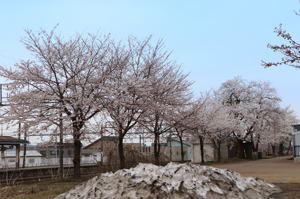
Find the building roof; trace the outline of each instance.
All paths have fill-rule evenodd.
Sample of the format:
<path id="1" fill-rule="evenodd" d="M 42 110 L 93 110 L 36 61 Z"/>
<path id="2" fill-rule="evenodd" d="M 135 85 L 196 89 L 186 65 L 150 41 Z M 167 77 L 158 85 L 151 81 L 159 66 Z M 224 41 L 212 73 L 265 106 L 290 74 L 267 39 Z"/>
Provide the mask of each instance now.
<path id="1" fill-rule="evenodd" d="M 93 145 L 99 142 L 100 141 L 108 141 L 117 142 L 118 141 L 118 137 L 116 136 L 103 136 L 99 139 L 98 139 L 90 144 L 84 147 L 84 149 L 87 149 Z"/>
<path id="2" fill-rule="evenodd" d="M 167 140 L 168 143 L 167 144 L 171 141 L 172 142 L 176 142 L 180 143 L 180 140 L 176 140 L 178 139 L 168 137 Z M 183 145 L 190 146 L 192 145 L 188 142 L 186 141 L 185 141 L 183 141 Z"/>
<path id="3" fill-rule="evenodd" d="M 82 155 L 89 155 L 93 154 L 101 152 L 99 151 L 101 150 L 89 149 L 83 149 L 81 152 Z"/>
<path id="4" fill-rule="evenodd" d="M 13 145 L 22 144 L 29 143 L 28 141 L 21 139 L 16 138 L 9 136 L 0 136 L 0 145 Z"/>
<path id="5" fill-rule="evenodd" d="M 27 150 L 26 153 L 25 157 L 42 157 L 42 155 L 36 150 Z M 16 150 L 8 150 L 4 151 L 4 156 L 7 157 L 16 157 Z M 23 151 L 20 151 L 20 157 L 23 157 Z"/>
<path id="6" fill-rule="evenodd" d="M 55 148 L 59 147 L 60 143 L 44 143 L 39 145 L 35 148 L 42 149 Z M 71 148 L 75 147 L 74 146 L 74 144 L 72 143 L 63 143 L 63 147 L 66 148 L 70 147 Z"/>
<path id="7" fill-rule="evenodd" d="M 295 131 L 300 131 L 300 124 L 294 124 L 296 125 L 292 125 Z"/>

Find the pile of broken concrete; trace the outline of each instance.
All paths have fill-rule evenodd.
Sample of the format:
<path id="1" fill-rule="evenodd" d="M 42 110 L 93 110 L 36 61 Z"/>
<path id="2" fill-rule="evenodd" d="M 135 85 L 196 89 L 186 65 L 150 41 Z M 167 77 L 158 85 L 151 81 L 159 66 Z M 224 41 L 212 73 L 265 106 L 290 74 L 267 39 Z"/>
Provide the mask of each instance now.
<path id="1" fill-rule="evenodd" d="M 274 193 L 280 192 L 279 188 L 260 179 L 250 177 L 246 178 L 233 171 L 206 166 L 202 166 L 190 164 L 184 164 L 170 163 L 163 167 L 150 164 L 139 164 L 136 168 L 120 170 L 114 173 L 105 173 L 99 176 L 95 177 L 67 192 L 56 197 L 56 199 L 124 199 L 154 199 L 161 198 L 184 199 L 260 199 L 267 199 Z"/>

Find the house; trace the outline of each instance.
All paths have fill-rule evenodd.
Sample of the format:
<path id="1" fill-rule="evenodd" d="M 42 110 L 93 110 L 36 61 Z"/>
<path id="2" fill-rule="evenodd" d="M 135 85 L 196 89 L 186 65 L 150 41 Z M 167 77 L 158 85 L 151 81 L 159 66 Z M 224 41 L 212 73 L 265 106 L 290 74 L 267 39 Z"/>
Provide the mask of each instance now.
<path id="1" fill-rule="evenodd" d="M 108 157 L 111 156 L 111 152 L 112 153 L 118 149 L 118 137 L 114 136 L 102 136 L 101 138 L 84 147 L 83 150 L 88 150 L 92 151 L 93 150 L 97 152 L 98 151 L 102 152 L 101 153 L 101 163 L 106 162 L 108 161 Z"/>
<path id="2" fill-rule="evenodd" d="M 85 154 L 85 159 L 89 159 L 93 158 L 97 156 L 99 161 L 99 156 L 101 153 L 101 163 L 106 164 L 117 164 L 119 160 L 118 155 L 118 137 L 116 136 L 103 136 L 85 147 L 84 146 L 83 151 L 87 150 L 92 151 L 94 151 L 93 154 Z M 150 150 L 144 150 L 144 147 L 141 147 L 141 143 L 125 143 L 127 142 L 123 143 L 124 151 L 126 157 L 126 161 L 130 162 L 135 161 L 137 161 L 137 159 L 140 159 L 146 155 Z"/>
<path id="3" fill-rule="evenodd" d="M 81 152 L 81 163 L 84 164 L 98 164 L 103 163 L 103 155 L 102 151 L 93 149 L 83 149 Z"/>
<path id="4" fill-rule="evenodd" d="M 167 143 L 161 143 L 160 147 L 161 152 L 167 157 L 168 157 L 170 161 L 174 161 L 177 162 L 182 161 L 181 154 L 181 144 L 179 140 L 172 138 L 167 138 Z M 183 143 L 184 161 L 191 161 L 192 148 L 190 143 L 189 143 L 185 141 Z"/>
<path id="5" fill-rule="evenodd" d="M 300 124 L 295 124 L 297 125 L 293 125 L 294 132 L 292 134 L 292 139 L 293 153 L 293 157 L 295 161 L 300 161 Z"/>
<path id="6" fill-rule="evenodd" d="M 118 144 L 118 137 L 114 136 L 103 136 L 99 139 L 98 139 L 90 144 L 84 147 L 84 149 L 95 149 L 103 151 L 104 153 L 109 151 L 112 150 L 117 150 Z"/>
<path id="7" fill-rule="evenodd" d="M 25 160 L 25 167 L 30 167 L 41 166 L 42 164 L 42 155 L 36 150 L 28 150 L 26 151 Z M 14 150 L 8 150 L 4 151 L 4 157 L 1 158 L 0 167 L 1 168 L 14 168 L 16 164 L 16 150 L 12 149 Z M 24 157 L 23 155 L 24 151 L 20 151 L 20 165 L 23 165 L 23 161 Z"/>

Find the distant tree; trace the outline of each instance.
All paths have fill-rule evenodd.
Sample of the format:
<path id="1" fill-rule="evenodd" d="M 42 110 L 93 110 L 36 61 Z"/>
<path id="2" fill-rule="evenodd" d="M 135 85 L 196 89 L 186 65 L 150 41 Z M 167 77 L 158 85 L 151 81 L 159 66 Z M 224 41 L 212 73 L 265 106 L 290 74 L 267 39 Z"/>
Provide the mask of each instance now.
<path id="1" fill-rule="evenodd" d="M 192 109 L 194 113 L 193 112 L 194 117 L 188 122 L 188 125 L 190 129 L 190 131 L 189 131 L 194 139 L 195 140 L 199 140 L 200 153 L 201 159 L 201 163 L 205 163 L 204 154 L 204 146 L 205 138 L 207 138 L 209 133 L 212 131 L 214 114 L 215 114 L 214 110 L 213 109 L 211 97 L 209 94 L 204 94 L 206 95 L 201 96 L 197 101 L 193 103 L 191 109 Z"/>
<path id="2" fill-rule="evenodd" d="M 285 148 L 288 152 L 289 151 L 291 146 L 291 138 L 290 134 L 293 130 L 292 124 L 298 123 L 296 117 L 292 111 L 288 108 L 281 108 L 278 112 L 274 112 L 270 114 L 268 120 L 267 119 L 267 124 L 261 133 L 260 140 L 261 143 L 271 146 L 273 154 L 277 154 L 276 153 L 275 149 L 276 145 L 279 146 L 279 154 L 283 156 Z"/>
<path id="3" fill-rule="evenodd" d="M 229 118 L 234 121 L 235 125 L 238 129 L 234 130 L 232 133 L 237 142 L 237 146 L 241 149 L 237 151 L 239 157 L 245 158 L 245 153 L 248 158 L 252 158 L 252 150 L 257 151 L 258 145 L 260 141 L 261 132 L 262 132 L 267 128 L 268 122 L 270 115 L 275 114 L 279 114 L 280 106 L 280 98 L 278 97 L 274 88 L 271 88 L 269 84 L 264 82 L 247 82 L 239 78 L 235 78 L 224 83 L 217 92 L 217 94 L 221 104 L 227 108 L 229 114 L 228 115 Z"/>
<path id="4" fill-rule="evenodd" d="M 219 163 L 221 160 L 221 145 L 222 143 L 226 143 L 230 138 L 233 131 L 234 132 L 237 128 L 237 127 L 234 121 L 229 117 L 228 116 L 228 111 L 227 107 L 223 106 L 214 96 L 211 103 L 212 109 L 212 111 L 211 109 L 213 115 L 212 120 L 210 124 L 212 124 L 209 134 L 208 133 L 208 138 L 212 140 L 213 145 L 217 152 L 217 159 Z"/>
<path id="5" fill-rule="evenodd" d="M 168 120 L 169 126 L 172 127 L 172 131 L 175 136 L 179 139 L 181 150 L 181 161 L 184 162 L 184 140 L 191 137 L 190 135 L 191 135 L 190 131 L 192 131 L 194 126 L 190 124 L 194 124 L 194 121 L 196 117 L 197 110 L 194 109 L 193 103 L 192 101 L 190 102 L 186 102 L 187 104 L 186 105 L 178 106 L 174 107 L 174 109 L 172 109 L 172 115 Z"/>

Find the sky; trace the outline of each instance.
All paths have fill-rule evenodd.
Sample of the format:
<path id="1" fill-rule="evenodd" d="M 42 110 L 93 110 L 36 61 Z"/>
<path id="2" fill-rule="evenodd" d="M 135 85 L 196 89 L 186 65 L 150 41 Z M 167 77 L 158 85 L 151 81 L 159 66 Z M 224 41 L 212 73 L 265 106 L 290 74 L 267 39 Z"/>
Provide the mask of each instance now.
<path id="1" fill-rule="evenodd" d="M 140 39 L 152 35 L 154 40 L 163 39 L 167 50 L 172 51 L 172 58 L 180 64 L 184 72 L 189 74 L 189 80 L 194 82 L 192 88 L 195 95 L 218 88 L 224 82 L 237 76 L 247 80 L 264 81 L 270 82 L 272 87 L 276 88 L 284 106 L 290 105 L 300 119 L 300 105 L 299 101 L 300 95 L 300 70 L 285 66 L 266 68 L 261 66 L 261 60 L 272 61 L 279 60 L 281 56 L 267 48 L 267 43 L 278 44 L 284 42 L 274 34 L 274 28 L 280 24 L 300 41 L 300 16 L 295 15 L 295 11 L 300 10 L 300 2 L 296 0 L 205 0 L 201 1 L 153 0 L 149 1 L 143 0 L 112 0 L 108 1 L 100 0 L 67 0 L 61 1 L 57 0 L 45 1 L 32 0 L 20 1 L 12 0 L 0 2 L 0 65 L 10 67 L 22 59 L 27 59 L 30 55 L 21 42 L 25 35 L 24 29 L 36 31 L 43 29 L 50 30 L 59 23 L 58 32 L 66 38 L 76 34 L 85 34 L 89 33 L 98 34 L 111 34 L 116 40 L 123 40 L 130 36 L 134 36 Z"/>

